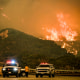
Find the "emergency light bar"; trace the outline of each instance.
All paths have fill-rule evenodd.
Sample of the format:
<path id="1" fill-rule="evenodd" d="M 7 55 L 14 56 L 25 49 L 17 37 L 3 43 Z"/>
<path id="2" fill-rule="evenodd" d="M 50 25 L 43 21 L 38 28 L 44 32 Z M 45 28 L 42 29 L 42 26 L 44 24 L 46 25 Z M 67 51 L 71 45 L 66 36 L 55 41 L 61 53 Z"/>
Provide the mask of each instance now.
<path id="1" fill-rule="evenodd" d="M 47 63 L 40 63 L 43 64 L 49 64 Z"/>
<path id="2" fill-rule="evenodd" d="M 5 63 L 9 64 L 13 64 L 16 63 L 15 60 L 9 60 Z"/>
<path id="3" fill-rule="evenodd" d="M 10 61 L 5 62 L 8 63 L 8 64 L 12 62 Z"/>

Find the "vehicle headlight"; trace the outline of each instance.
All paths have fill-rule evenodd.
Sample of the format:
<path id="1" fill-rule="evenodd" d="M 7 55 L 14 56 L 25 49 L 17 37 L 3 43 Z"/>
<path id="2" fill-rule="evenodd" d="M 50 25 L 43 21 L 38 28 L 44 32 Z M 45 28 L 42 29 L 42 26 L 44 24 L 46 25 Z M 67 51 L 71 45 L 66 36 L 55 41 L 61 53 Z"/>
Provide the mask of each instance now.
<path id="1" fill-rule="evenodd" d="M 5 69 L 7 68 L 3 68 L 3 71 L 7 70 Z"/>
<path id="2" fill-rule="evenodd" d="M 19 69 L 15 68 L 14 67 L 14 71 L 17 71 Z"/>

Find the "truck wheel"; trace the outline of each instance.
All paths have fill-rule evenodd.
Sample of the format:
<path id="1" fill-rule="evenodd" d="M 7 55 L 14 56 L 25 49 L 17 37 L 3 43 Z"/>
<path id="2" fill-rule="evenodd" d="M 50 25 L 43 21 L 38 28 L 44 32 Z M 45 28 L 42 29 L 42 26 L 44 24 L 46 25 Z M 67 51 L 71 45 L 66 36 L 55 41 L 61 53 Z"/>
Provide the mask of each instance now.
<path id="1" fill-rule="evenodd" d="M 53 77 L 56 75 L 52 74 L 52 78 Z"/>
<path id="2" fill-rule="evenodd" d="M 3 74 L 3 78 L 4 77 L 7 75 Z"/>
<path id="3" fill-rule="evenodd" d="M 49 74 L 49 77 L 51 77 L 51 74 Z"/>
<path id="4" fill-rule="evenodd" d="M 21 77 L 21 74 L 19 74 L 19 77 Z"/>
<path id="5" fill-rule="evenodd" d="M 7 76 L 8 77 L 9 77 L 8 73 Z"/>
<path id="6" fill-rule="evenodd" d="M 36 74 L 36 79 L 38 76 L 38 74 Z"/>
<path id="7" fill-rule="evenodd" d="M 43 75 L 40 75 L 40 77 L 43 77 Z"/>
<path id="8" fill-rule="evenodd" d="M 16 74 L 16 77 L 18 77 L 18 74 Z"/>

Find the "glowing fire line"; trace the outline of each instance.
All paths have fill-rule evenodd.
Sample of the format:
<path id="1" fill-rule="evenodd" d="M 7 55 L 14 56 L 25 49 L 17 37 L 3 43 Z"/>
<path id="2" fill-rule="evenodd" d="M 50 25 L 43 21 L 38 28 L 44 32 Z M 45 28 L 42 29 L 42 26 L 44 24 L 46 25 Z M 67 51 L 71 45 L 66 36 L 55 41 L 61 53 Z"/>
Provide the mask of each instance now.
<path id="1" fill-rule="evenodd" d="M 44 27 L 41 29 L 46 30 L 47 33 L 46 38 L 48 40 L 59 41 L 63 41 L 63 46 L 61 43 L 61 48 L 66 48 L 66 49 L 68 53 L 73 53 L 71 54 L 77 55 L 77 50 L 72 47 L 73 46 L 67 43 L 64 42 L 69 41 L 75 41 L 76 40 L 75 37 L 77 36 L 77 32 L 75 31 L 71 31 L 73 30 L 69 27 L 71 27 L 68 23 L 67 25 L 67 21 L 66 23 L 64 16 L 65 17 L 62 13 L 58 14 L 57 13 L 57 18 L 59 23 L 59 27 L 58 25 L 59 29 L 58 31 L 56 28 L 47 28 L 45 29 Z M 56 26 L 55 25 L 55 27 L 56 27 Z"/>
<path id="2" fill-rule="evenodd" d="M 74 30 L 73 32 L 72 30 L 65 20 L 64 19 L 64 15 L 62 14 L 57 14 L 57 18 L 59 23 L 59 26 L 60 30 L 58 30 L 55 28 L 49 29 L 47 28 L 46 30 L 49 35 L 46 36 L 47 41 L 48 40 L 61 41 L 65 40 L 68 41 L 75 41 L 75 36 L 76 38 L 77 34 Z"/>

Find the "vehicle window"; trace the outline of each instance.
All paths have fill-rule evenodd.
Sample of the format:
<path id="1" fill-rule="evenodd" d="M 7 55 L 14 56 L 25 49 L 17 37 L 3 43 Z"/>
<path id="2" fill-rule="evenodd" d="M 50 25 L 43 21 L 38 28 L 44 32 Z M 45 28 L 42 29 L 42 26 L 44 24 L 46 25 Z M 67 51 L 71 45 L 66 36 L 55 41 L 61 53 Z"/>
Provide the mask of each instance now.
<path id="1" fill-rule="evenodd" d="M 41 65 L 38 67 L 51 67 L 48 65 Z"/>
<path id="2" fill-rule="evenodd" d="M 17 64 L 7 64 L 4 66 L 17 66 Z"/>

